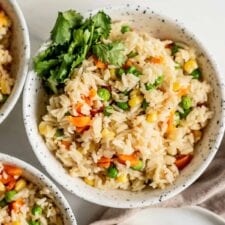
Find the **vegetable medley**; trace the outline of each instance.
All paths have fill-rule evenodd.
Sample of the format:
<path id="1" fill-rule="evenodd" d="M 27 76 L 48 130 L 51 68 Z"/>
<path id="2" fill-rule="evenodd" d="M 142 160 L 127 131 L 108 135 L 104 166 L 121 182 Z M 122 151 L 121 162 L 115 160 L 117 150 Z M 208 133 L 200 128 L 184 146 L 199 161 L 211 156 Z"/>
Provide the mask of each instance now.
<path id="1" fill-rule="evenodd" d="M 0 224 L 5 225 L 57 225 L 63 224 L 61 216 L 59 210 L 53 202 L 53 199 L 48 189 L 38 187 L 23 177 L 23 173 L 22 169 L 12 165 L 6 164 L 0 164 Z"/>
<path id="2" fill-rule="evenodd" d="M 137 191 L 147 187 L 156 188 L 164 188 L 168 184 L 172 184 L 182 169 L 188 165 L 193 157 L 195 145 L 202 137 L 202 130 L 206 125 L 212 114 L 208 106 L 208 95 L 211 89 L 209 85 L 203 78 L 202 73 L 197 61 L 197 56 L 193 49 L 182 43 L 177 43 L 169 40 L 162 41 L 135 29 L 124 21 L 112 23 L 110 17 L 103 12 L 99 12 L 95 15 L 85 20 L 76 12 L 71 10 L 60 14 L 51 33 L 51 41 L 47 49 L 40 53 L 34 60 L 36 72 L 42 79 L 46 88 L 51 91 L 51 95 L 46 114 L 39 125 L 40 134 L 44 137 L 48 148 L 55 154 L 72 176 L 80 177 L 89 185 L 101 188 L 115 188 Z"/>

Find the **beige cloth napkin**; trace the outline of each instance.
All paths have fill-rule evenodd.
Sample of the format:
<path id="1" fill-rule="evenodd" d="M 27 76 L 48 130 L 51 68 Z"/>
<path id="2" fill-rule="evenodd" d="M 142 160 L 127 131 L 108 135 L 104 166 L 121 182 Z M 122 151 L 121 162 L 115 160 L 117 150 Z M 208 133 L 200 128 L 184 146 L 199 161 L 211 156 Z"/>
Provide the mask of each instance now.
<path id="1" fill-rule="evenodd" d="M 199 179 L 186 190 L 177 196 L 160 204 L 153 206 L 156 207 L 178 207 L 196 205 L 206 208 L 224 217 L 225 219 L 225 150 L 222 146 L 225 146 L 225 140 L 224 140 L 219 151 L 218 152 L 215 158 L 206 171 Z M 95 222 L 89 225 L 115 225 L 120 223 L 124 221 L 130 217 L 141 209 L 107 209 L 103 214 L 99 220 Z"/>

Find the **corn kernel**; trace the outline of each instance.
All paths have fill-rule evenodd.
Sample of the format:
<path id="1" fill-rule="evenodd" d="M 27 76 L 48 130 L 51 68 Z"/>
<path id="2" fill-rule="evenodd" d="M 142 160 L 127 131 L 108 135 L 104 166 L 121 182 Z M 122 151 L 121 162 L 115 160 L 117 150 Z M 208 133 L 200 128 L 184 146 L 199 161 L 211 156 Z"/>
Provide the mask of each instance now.
<path id="1" fill-rule="evenodd" d="M 12 225 L 21 225 L 23 224 L 19 221 L 14 221 L 13 220 Z"/>
<path id="2" fill-rule="evenodd" d="M 196 142 L 200 140 L 202 136 L 202 132 L 199 130 L 193 130 L 193 133 L 195 141 Z"/>
<path id="3" fill-rule="evenodd" d="M 130 107 L 135 107 L 143 102 L 143 97 L 139 95 L 135 96 L 133 96 L 129 101 L 128 103 Z"/>
<path id="4" fill-rule="evenodd" d="M 0 11 L 0 26 L 9 26 L 10 22 L 8 17 L 7 17 L 3 11 Z"/>
<path id="5" fill-rule="evenodd" d="M 10 94 L 10 87 L 9 82 L 4 79 L 2 81 L 1 79 L 0 86 L 1 92 L 4 94 Z"/>
<path id="6" fill-rule="evenodd" d="M 46 122 L 42 121 L 39 125 L 39 131 L 41 135 L 45 136 L 49 135 L 48 134 L 52 129 L 51 128 Z"/>
<path id="7" fill-rule="evenodd" d="M 127 180 L 127 175 L 125 174 L 121 174 L 123 175 L 118 176 L 116 180 L 117 182 L 121 183 L 125 183 Z"/>
<path id="8" fill-rule="evenodd" d="M 1 182 L 0 183 L 0 192 L 4 192 L 6 188 L 5 189 L 5 185 Z"/>
<path id="9" fill-rule="evenodd" d="M 174 82 L 173 85 L 173 91 L 178 91 L 180 88 L 181 87 L 179 82 Z"/>
<path id="10" fill-rule="evenodd" d="M 16 182 L 15 189 L 17 192 L 21 190 L 26 187 L 27 184 L 25 180 L 24 179 L 20 179 Z"/>
<path id="11" fill-rule="evenodd" d="M 103 128 L 101 135 L 102 133 L 102 138 L 114 139 L 113 138 L 115 137 L 115 133 L 114 132 L 109 130 L 105 128 L 104 130 Z"/>
<path id="12" fill-rule="evenodd" d="M 188 60 L 186 63 L 185 61 L 184 68 L 185 72 L 188 72 L 186 73 L 191 74 L 194 70 L 198 68 L 198 66 L 196 60 L 192 59 Z"/>
<path id="13" fill-rule="evenodd" d="M 110 68 L 110 75 L 113 80 L 116 80 L 116 69 L 112 68 L 111 70 Z"/>
<path id="14" fill-rule="evenodd" d="M 156 121 L 158 116 L 157 113 L 158 112 L 153 112 L 149 114 L 148 114 L 146 118 L 147 122 L 152 123 Z"/>
<path id="15" fill-rule="evenodd" d="M 140 94 L 140 90 L 136 89 L 133 89 L 130 93 L 130 97 L 139 96 Z"/>
<path id="16" fill-rule="evenodd" d="M 84 178 L 84 182 L 89 185 L 92 186 L 94 186 L 94 179 L 92 179 Z"/>

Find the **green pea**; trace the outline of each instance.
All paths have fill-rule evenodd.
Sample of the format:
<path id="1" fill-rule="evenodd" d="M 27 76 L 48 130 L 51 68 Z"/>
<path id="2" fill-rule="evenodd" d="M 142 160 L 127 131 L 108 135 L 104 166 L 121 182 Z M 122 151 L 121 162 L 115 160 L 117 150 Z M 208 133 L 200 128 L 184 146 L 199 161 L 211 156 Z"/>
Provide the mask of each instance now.
<path id="1" fill-rule="evenodd" d="M 144 99 L 142 105 L 142 107 L 145 111 L 149 105 L 149 103 Z"/>
<path id="2" fill-rule="evenodd" d="M 140 71 L 139 72 L 135 66 L 132 66 L 128 68 L 126 72 L 130 74 L 132 74 L 136 76 L 139 76 L 141 74 Z"/>
<path id="3" fill-rule="evenodd" d="M 195 79 L 200 79 L 202 75 L 200 70 L 199 69 L 200 68 L 195 69 L 191 74 L 192 78 Z"/>
<path id="4" fill-rule="evenodd" d="M 6 206 L 7 204 L 6 200 L 4 199 L 3 198 L 0 202 L 0 207 L 2 208 Z"/>
<path id="5" fill-rule="evenodd" d="M 143 161 L 139 160 L 137 165 L 135 166 L 130 167 L 134 170 L 141 170 L 143 167 Z"/>
<path id="6" fill-rule="evenodd" d="M 121 32 L 124 33 L 131 31 L 131 28 L 127 25 L 123 25 L 121 28 Z"/>
<path id="7" fill-rule="evenodd" d="M 147 90 L 149 91 L 155 89 L 156 87 L 154 83 L 153 84 L 151 83 L 147 83 L 149 84 L 145 84 L 146 91 Z"/>
<path id="8" fill-rule="evenodd" d="M 129 108 L 129 106 L 127 102 L 116 102 L 116 104 L 120 109 L 124 110 L 128 110 Z"/>
<path id="9" fill-rule="evenodd" d="M 117 69 L 116 73 L 117 77 L 121 78 L 121 76 L 125 74 L 125 70 L 121 68 L 120 68 L 118 69 Z"/>
<path id="10" fill-rule="evenodd" d="M 180 104 L 183 109 L 186 110 L 190 109 L 192 106 L 192 102 L 191 98 L 187 96 L 183 96 L 181 102 L 181 104 Z"/>
<path id="11" fill-rule="evenodd" d="M 29 225 L 41 225 L 40 221 L 35 221 L 31 220 L 30 222 L 29 220 Z"/>
<path id="12" fill-rule="evenodd" d="M 180 114 L 180 118 L 183 119 L 185 119 L 190 112 L 191 112 L 191 108 L 190 108 L 186 110 L 184 109 L 183 108 L 183 112 L 178 113 Z"/>
<path id="13" fill-rule="evenodd" d="M 113 107 L 111 106 L 106 106 L 103 111 L 104 115 L 106 116 L 110 116 L 112 113 Z"/>
<path id="14" fill-rule="evenodd" d="M 174 115 L 174 121 L 176 126 L 180 124 L 180 121 L 181 117 L 179 112 L 177 110 Z"/>
<path id="15" fill-rule="evenodd" d="M 155 83 L 154 83 L 156 87 L 157 87 L 163 83 L 164 77 L 165 76 L 159 76 L 155 81 Z"/>
<path id="16" fill-rule="evenodd" d="M 34 216 L 38 216 L 42 214 L 42 209 L 39 205 L 35 205 L 32 209 L 32 213 Z"/>
<path id="17" fill-rule="evenodd" d="M 13 201 L 15 196 L 17 193 L 15 190 L 12 190 L 5 193 L 5 199 L 7 203 L 8 201 L 8 203 Z"/>
<path id="18" fill-rule="evenodd" d="M 1 103 L 5 103 L 9 96 L 10 95 L 2 95 L 2 98 Z"/>
<path id="19" fill-rule="evenodd" d="M 62 137 L 64 134 L 64 130 L 62 129 L 57 129 L 55 135 L 55 137 Z"/>
<path id="20" fill-rule="evenodd" d="M 127 56 L 128 58 L 132 58 L 138 55 L 138 53 L 133 51 L 131 51 Z"/>
<path id="21" fill-rule="evenodd" d="M 99 88 L 97 92 L 99 97 L 104 101 L 109 101 L 111 97 L 111 95 L 109 91 L 110 90 L 108 90 L 105 88 L 100 88 L 100 90 Z"/>
<path id="22" fill-rule="evenodd" d="M 171 53 L 173 56 L 178 52 L 181 47 L 182 46 L 176 45 L 178 44 L 174 43 L 171 49 Z"/>
<path id="23" fill-rule="evenodd" d="M 107 170 L 107 176 L 111 178 L 116 178 L 118 175 L 118 171 L 116 167 L 114 166 L 110 166 Z"/>

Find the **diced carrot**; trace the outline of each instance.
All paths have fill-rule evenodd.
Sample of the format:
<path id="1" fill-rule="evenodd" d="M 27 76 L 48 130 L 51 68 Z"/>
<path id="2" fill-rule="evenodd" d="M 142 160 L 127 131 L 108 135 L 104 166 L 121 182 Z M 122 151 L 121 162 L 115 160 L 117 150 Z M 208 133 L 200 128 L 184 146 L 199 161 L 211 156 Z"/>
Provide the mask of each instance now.
<path id="1" fill-rule="evenodd" d="M 134 153 L 130 155 L 121 154 L 117 155 L 118 159 L 119 162 L 123 164 L 126 164 L 126 161 L 129 161 L 131 166 L 137 166 L 139 162 L 139 160 L 136 153 Z"/>
<path id="2" fill-rule="evenodd" d="M 92 102 L 90 98 L 86 96 L 85 96 L 80 97 L 84 100 L 87 105 L 91 106 Z"/>
<path id="3" fill-rule="evenodd" d="M 123 65 L 124 69 L 126 69 L 130 68 L 133 64 L 133 63 L 129 58 L 124 65 L 124 67 Z"/>
<path id="4" fill-rule="evenodd" d="M 163 58 L 161 57 L 151 57 L 146 60 L 148 61 L 155 64 L 161 64 L 163 62 Z"/>
<path id="5" fill-rule="evenodd" d="M 12 180 L 15 180 L 13 176 L 9 175 L 6 177 L 2 176 L 0 179 L 1 182 L 5 185 L 9 184 Z"/>
<path id="6" fill-rule="evenodd" d="M 182 97 L 183 96 L 187 95 L 189 90 L 188 88 L 181 88 L 178 93 L 178 96 Z"/>
<path id="7" fill-rule="evenodd" d="M 71 145 L 71 142 L 69 141 L 63 140 L 62 139 L 61 144 L 64 145 L 67 150 L 69 150 Z"/>
<path id="8" fill-rule="evenodd" d="M 78 102 L 75 107 L 75 109 L 80 115 L 81 113 L 81 109 L 83 105 L 83 104 L 84 103 Z"/>
<path id="9" fill-rule="evenodd" d="M 179 170 L 181 170 L 185 167 L 190 163 L 192 159 L 192 155 L 188 154 L 189 155 L 184 155 L 177 157 L 176 162 L 175 160 L 175 164 Z"/>
<path id="10" fill-rule="evenodd" d="M 7 174 L 14 176 L 18 176 L 22 175 L 22 171 L 23 173 L 22 169 L 15 166 L 10 165 L 6 164 L 4 164 L 4 170 L 5 170 Z"/>
<path id="11" fill-rule="evenodd" d="M 111 159 L 103 156 L 102 158 L 101 156 L 101 158 L 97 163 L 98 166 L 101 167 L 105 168 L 109 168 L 111 163 Z"/>
<path id="12" fill-rule="evenodd" d="M 89 129 L 89 126 L 84 126 L 86 127 L 76 127 L 76 131 L 79 133 L 83 133 L 84 131 Z"/>
<path id="13" fill-rule="evenodd" d="M 10 205 L 10 209 L 15 212 L 17 213 L 21 210 L 20 209 L 24 204 L 24 200 L 22 199 L 17 199 L 17 200 L 12 202 Z"/>
<path id="14" fill-rule="evenodd" d="M 94 58 L 94 62 L 97 68 L 102 69 L 106 69 L 107 68 L 107 64 L 104 63 L 100 60 L 95 57 Z"/>
<path id="15" fill-rule="evenodd" d="M 170 134 L 174 129 L 175 128 L 174 123 L 174 113 L 176 112 L 172 111 L 171 112 L 169 116 L 167 124 L 168 122 L 167 133 L 168 134 Z"/>
<path id="16" fill-rule="evenodd" d="M 6 189 L 8 191 L 12 190 L 15 186 L 16 185 L 16 181 L 17 180 L 13 179 L 7 184 Z"/>
<path id="17" fill-rule="evenodd" d="M 89 126 L 91 122 L 91 118 L 88 116 L 79 116 L 75 117 L 71 116 L 68 116 L 68 119 L 74 126 L 79 127 L 84 127 Z"/>
<path id="18" fill-rule="evenodd" d="M 95 89 L 91 88 L 93 89 L 90 89 L 89 94 L 89 98 L 91 98 L 95 97 L 97 93 Z"/>

